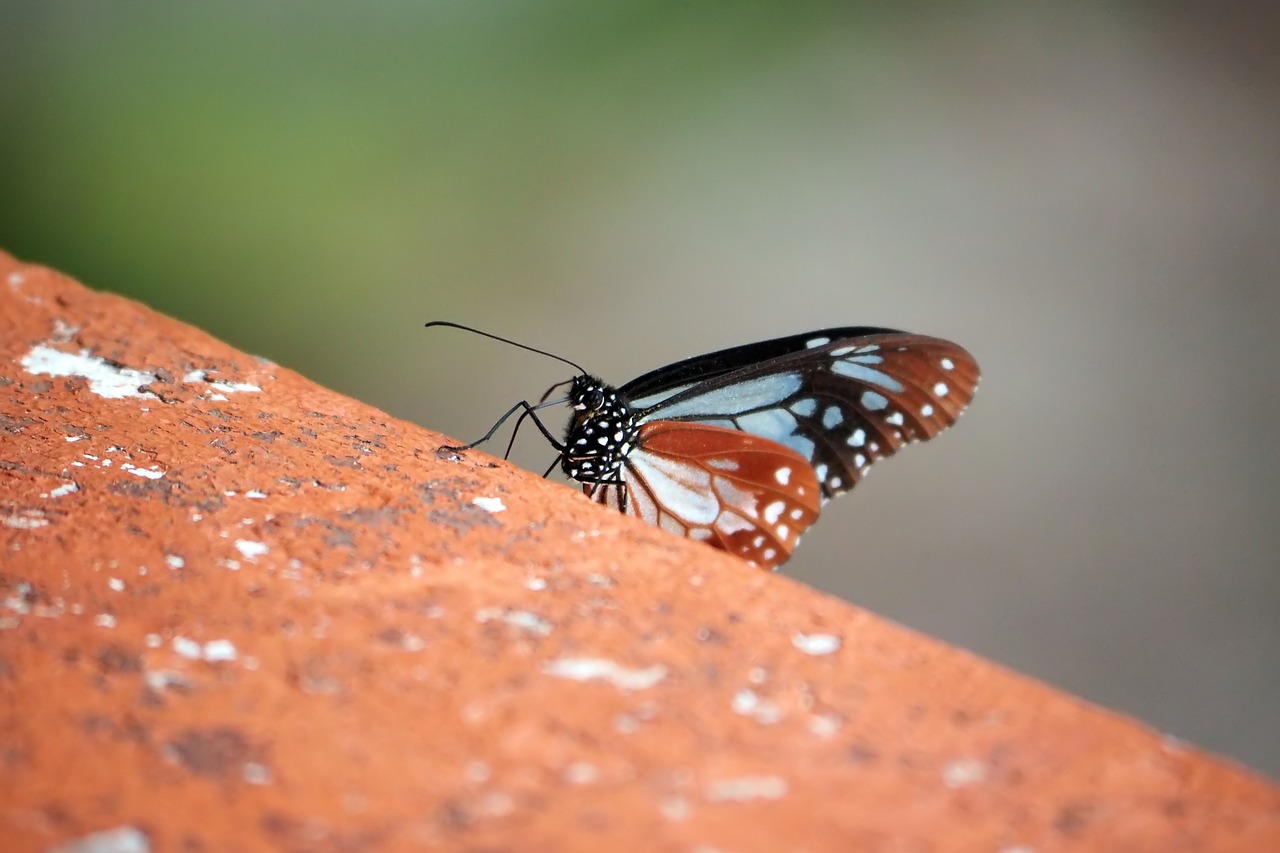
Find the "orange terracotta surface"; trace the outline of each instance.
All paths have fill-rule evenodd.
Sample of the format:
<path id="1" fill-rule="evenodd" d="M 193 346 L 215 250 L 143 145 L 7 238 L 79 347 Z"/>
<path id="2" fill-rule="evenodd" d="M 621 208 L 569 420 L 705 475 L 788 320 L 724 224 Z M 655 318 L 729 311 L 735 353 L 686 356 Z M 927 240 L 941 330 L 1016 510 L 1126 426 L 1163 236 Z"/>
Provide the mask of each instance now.
<path id="1" fill-rule="evenodd" d="M 3 850 L 612 850 L 987 850 L 1280 850 L 1280 789 L 1234 765 L 778 576 L 754 572 L 732 558 L 609 512 L 574 491 L 474 452 L 461 459 L 436 450 L 448 438 L 393 418 L 138 305 L 0 254 L 0 846 Z"/>

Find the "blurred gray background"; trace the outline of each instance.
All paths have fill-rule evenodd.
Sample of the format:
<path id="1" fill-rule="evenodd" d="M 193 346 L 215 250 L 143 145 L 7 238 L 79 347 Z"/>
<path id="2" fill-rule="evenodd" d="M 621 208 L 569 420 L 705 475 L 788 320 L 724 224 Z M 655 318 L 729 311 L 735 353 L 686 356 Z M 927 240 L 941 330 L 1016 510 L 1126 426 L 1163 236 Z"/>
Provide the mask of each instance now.
<path id="1" fill-rule="evenodd" d="M 478 436 L 503 409 L 566 375 L 561 365 L 450 330 L 422 330 L 423 321 L 447 317 L 554 350 L 617 382 L 691 353 L 832 325 L 877 323 L 951 338 L 972 349 L 985 369 L 980 395 L 960 427 L 877 467 L 859 490 L 831 505 L 786 570 L 804 581 L 1280 776 L 1280 564 L 1277 371 L 1280 352 L 1280 29 L 1271 4 L 1162 2 L 802 3 L 480 2 L 121 4 L 10 1 L 0 6 L 0 248 L 139 299 L 394 414 L 466 440 Z M 517 460 L 540 471 L 551 456 L 530 431 Z"/>

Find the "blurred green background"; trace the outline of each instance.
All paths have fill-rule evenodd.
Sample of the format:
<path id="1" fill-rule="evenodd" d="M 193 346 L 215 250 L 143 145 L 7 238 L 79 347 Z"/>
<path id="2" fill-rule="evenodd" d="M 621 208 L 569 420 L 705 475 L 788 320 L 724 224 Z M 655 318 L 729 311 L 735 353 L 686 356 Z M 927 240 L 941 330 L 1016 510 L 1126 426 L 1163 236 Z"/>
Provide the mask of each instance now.
<path id="1" fill-rule="evenodd" d="M 830 325 L 878 324 L 949 337 L 971 348 L 984 366 L 983 390 L 959 429 L 880 466 L 854 494 L 831 505 L 786 571 L 813 584 L 1280 776 L 1280 456 L 1276 449 L 1280 347 L 1280 26 L 1269 4 L 1168 2 L 756 3 L 575 2 L 191 3 L 10 2 L 0 6 L 0 248 L 140 300 L 394 414 L 465 440 L 477 436 L 511 403 L 565 377 L 562 365 L 450 330 L 422 330 L 425 320 L 449 317 L 556 351 L 617 382 L 694 352 Z M 517 460 L 540 471 L 551 456 L 531 432 Z"/>

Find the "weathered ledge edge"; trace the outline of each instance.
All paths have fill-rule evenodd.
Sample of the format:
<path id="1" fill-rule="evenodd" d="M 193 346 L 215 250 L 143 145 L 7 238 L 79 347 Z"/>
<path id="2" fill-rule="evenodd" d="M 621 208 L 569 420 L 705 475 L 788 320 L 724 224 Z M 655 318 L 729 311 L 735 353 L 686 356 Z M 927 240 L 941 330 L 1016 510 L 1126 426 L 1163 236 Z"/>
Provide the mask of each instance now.
<path id="1" fill-rule="evenodd" d="M 609 513 L 564 488 L 474 453 L 459 461 L 435 450 L 446 438 L 390 417 L 143 307 L 0 254 L 0 830 L 8 849 L 412 849 L 417 848 L 767 850 L 955 849 L 959 850 L 1280 849 L 1280 790 L 1265 779 L 1153 731 L 780 577 L 751 572 L 732 559 Z"/>

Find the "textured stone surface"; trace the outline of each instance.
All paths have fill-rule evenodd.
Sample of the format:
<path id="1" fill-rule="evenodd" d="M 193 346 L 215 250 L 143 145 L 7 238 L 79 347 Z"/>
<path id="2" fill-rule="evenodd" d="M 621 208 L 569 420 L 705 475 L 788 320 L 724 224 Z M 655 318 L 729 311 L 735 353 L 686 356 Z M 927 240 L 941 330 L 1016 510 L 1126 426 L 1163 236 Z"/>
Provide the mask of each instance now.
<path id="1" fill-rule="evenodd" d="M 462 460 L 435 450 L 445 437 L 394 419 L 139 306 L 0 255 L 0 825 L 5 849 L 302 850 L 413 849 L 429 844 L 461 849 L 855 850 L 1280 850 L 1280 791 L 1265 781 L 1159 734 L 729 557 L 613 514 L 566 488 L 473 453 Z"/>

